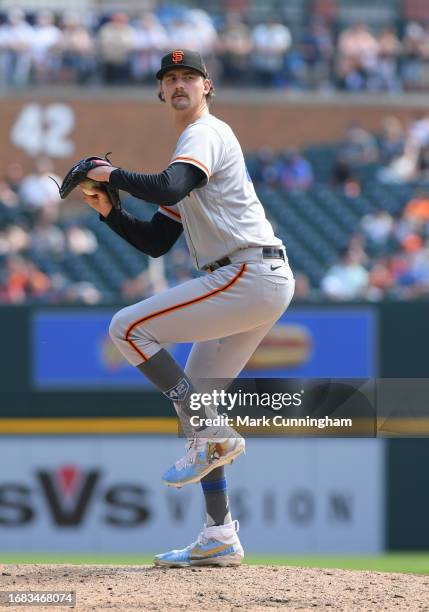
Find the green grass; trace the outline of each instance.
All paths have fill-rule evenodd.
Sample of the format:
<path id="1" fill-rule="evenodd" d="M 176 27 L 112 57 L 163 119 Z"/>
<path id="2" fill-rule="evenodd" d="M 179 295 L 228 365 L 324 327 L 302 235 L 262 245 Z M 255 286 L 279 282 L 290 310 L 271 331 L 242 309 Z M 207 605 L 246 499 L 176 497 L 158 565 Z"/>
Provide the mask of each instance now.
<path id="1" fill-rule="evenodd" d="M 278 565 L 308 567 L 331 568 L 409 573 L 429 574 L 429 553 L 388 553 L 379 555 L 261 555 L 247 555 L 246 563 L 252 565 Z M 153 556 L 149 555 L 107 554 L 70 554 L 40 553 L 0 553 L 0 563 L 5 564 L 38 563 L 94 564 L 134 565 L 151 564 Z"/>
<path id="2" fill-rule="evenodd" d="M 429 574 L 429 553 L 386 553 L 379 555 L 298 555 L 275 556 L 251 555 L 247 561 L 248 564 L 274 565 L 284 565 L 305 567 L 328 568 L 390 572 Z"/>

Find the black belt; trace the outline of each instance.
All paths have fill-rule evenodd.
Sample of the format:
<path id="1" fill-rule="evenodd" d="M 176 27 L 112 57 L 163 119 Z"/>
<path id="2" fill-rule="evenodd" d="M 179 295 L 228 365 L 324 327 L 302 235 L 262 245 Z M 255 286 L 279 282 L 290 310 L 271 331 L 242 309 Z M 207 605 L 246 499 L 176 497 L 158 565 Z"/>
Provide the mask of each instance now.
<path id="1" fill-rule="evenodd" d="M 273 247 L 262 247 L 262 254 L 263 258 L 271 259 L 269 258 L 277 259 L 281 259 L 285 262 L 285 257 L 284 250 L 279 248 Z M 209 272 L 212 272 L 219 268 L 223 267 L 232 263 L 231 259 L 228 256 L 206 265 L 202 269 Z"/>

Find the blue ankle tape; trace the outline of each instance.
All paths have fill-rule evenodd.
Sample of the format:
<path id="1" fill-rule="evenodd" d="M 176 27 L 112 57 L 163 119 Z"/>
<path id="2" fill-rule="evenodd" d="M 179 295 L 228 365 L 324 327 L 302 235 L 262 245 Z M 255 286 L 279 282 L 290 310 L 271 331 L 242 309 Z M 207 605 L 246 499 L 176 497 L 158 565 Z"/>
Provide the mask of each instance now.
<path id="1" fill-rule="evenodd" d="M 222 479 L 210 482 L 201 482 L 202 488 L 205 494 L 206 493 L 210 493 L 226 491 L 227 487 L 227 483 L 226 478 L 222 478 Z"/>

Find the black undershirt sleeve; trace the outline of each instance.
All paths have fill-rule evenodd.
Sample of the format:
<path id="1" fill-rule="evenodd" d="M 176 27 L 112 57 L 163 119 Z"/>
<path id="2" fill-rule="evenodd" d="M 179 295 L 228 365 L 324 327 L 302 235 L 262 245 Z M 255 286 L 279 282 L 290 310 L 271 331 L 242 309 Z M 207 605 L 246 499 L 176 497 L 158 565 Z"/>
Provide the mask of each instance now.
<path id="1" fill-rule="evenodd" d="M 167 167 L 162 173 L 156 174 L 143 174 L 131 172 L 121 169 L 116 169 L 110 174 L 109 184 L 112 186 L 129 193 L 133 196 L 148 202 L 166 206 L 170 206 L 175 204 L 184 198 L 194 189 L 203 186 L 207 181 L 207 176 L 202 170 L 191 164 L 187 163 L 177 162 Z"/>
<path id="2" fill-rule="evenodd" d="M 183 232 L 182 224 L 169 218 L 164 214 L 156 212 L 150 221 L 144 221 L 137 218 L 122 209 L 112 207 L 112 209 L 108 216 L 105 218 L 100 215 L 100 219 L 104 222 L 116 233 L 139 250 L 152 257 L 158 257 L 167 253 Z"/>

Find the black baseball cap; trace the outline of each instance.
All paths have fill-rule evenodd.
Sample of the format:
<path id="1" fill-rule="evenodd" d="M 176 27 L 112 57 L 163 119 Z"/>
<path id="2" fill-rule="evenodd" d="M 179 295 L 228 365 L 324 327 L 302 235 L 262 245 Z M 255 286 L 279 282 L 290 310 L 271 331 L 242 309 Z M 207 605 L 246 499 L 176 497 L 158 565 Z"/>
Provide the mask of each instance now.
<path id="1" fill-rule="evenodd" d="M 198 52 L 185 49 L 178 49 L 170 52 L 162 58 L 160 70 L 156 74 L 156 79 L 161 80 L 164 74 L 169 70 L 181 67 L 194 69 L 202 74 L 206 78 L 208 78 L 208 73 L 202 57 Z"/>

